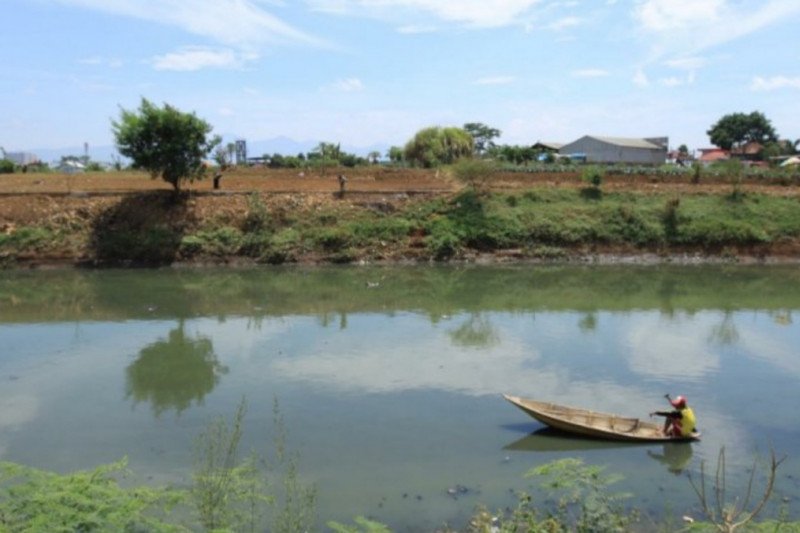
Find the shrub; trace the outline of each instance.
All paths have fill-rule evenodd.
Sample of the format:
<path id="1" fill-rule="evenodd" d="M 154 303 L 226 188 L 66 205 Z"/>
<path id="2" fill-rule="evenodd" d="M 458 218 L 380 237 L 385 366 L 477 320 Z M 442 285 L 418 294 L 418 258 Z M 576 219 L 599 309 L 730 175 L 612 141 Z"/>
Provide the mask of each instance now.
<path id="1" fill-rule="evenodd" d="M 251 193 L 247 198 L 248 210 L 243 221 L 242 226 L 243 231 L 248 232 L 255 232 L 267 230 L 270 226 L 270 219 L 268 211 L 265 205 L 257 193 Z"/>
<path id="2" fill-rule="evenodd" d="M 477 193 L 483 194 L 487 191 L 489 183 L 496 170 L 494 166 L 491 162 L 480 159 L 463 158 L 458 160 L 451 168 L 454 177 L 459 181 L 465 184 Z"/>
<path id="3" fill-rule="evenodd" d="M 602 184 L 605 172 L 602 168 L 592 165 L 584 168 L 581 174 L 581 178 L 582 180 L 596 189 L 599 189 Z"/>
<path id="4" fill-rule="evenodd" d="M 176 496 L 166 491 L 143 488 L 126 489 L 121 487 L 117 477 L 124 476 L 126 464 L 125 460 L 92 470 L 60 475 L 9 463 L 0 463 L 0 477 L 3 481 L 3 488 L 0 494 L 0 525 L 4 531 L 179 531 L 183 528 L 169 525 L 147 513 L 170 500 L 175 501 Z"/>
<path id="5" fill-rule="evenodd" d="M 462 237 L 455 225 L 452 221 L 446 218 L 436 218 L 426 228 L 428 234 L 425 239 L 425 244 L 434 259 L 439 260 L 447 259 L 455 255 L 462 246 Z"/>
<path id="6" fill-rule="evenodd" d="M 349 245 L 350 235 L 340 228 L 326 228 L 319 231 L 313 238 L 315 244 L 327 251 L 336 251 L 346 247 Z"/>
<path id="7" fill-rule="evenodd" d="M 666 202 L 662 218 L 665 230 L 665 234 L 669 237 L 673 237 L 677 234 L 678 222 L 678 209 L 680 205 L 680 198 L 677 197 L 670 199 Z"/>
<path id="8" fill-rule="evenodd" d="M 6 159 L 0 159 L 0 174 L 9 174 L 14 172 L 15 168 L 13 161 Z"/>

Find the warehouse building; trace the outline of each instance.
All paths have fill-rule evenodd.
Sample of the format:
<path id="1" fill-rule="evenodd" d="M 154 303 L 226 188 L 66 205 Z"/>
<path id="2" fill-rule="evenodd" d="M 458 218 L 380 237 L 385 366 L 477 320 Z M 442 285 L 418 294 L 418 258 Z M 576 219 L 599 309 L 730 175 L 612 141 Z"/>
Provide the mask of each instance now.
<path id="1" fill-rule="evenodd" d="M 668 137 L 646 138 L 627 138 L 591 136 L 587 135 L 577 140 L 562 146 L 559 151 L 561 155 L 575 159 L 579 158 L 589 163 L 612 164 L 616 163 L 654 165 L 661 165 L 666 162 L 668 146 Z"/>

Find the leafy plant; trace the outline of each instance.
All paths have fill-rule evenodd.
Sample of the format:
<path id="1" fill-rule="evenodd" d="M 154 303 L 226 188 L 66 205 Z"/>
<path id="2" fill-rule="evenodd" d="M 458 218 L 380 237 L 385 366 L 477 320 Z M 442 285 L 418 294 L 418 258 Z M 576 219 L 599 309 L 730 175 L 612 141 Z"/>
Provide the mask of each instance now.
<path id="1" fill-rule="evenodd" d="M 593 532 L 612 531 L 624 531 L 636 518 L 635 514 L 628 514 L 621 503 L 629 494 L 607 492 L 607 487 L 621 480 L 621 476 L 603 476 L 604 467 L 587 466 L 579 459 L 567 458 L 542 465 L 529 471 L 525 477 L 537 477 L 541 479 L 541 487 L 558 497 L 556 513 L 550 518 L 557 518 L 560 523 L 577 531 Z"/>
<path id="2" fill-rule="evenodd" d="M 182 527 L 165 522 L 159 516 L 181 501 L 183 497 L 178 492 L 140 487 L 132 489 L 120 487 L 119 478 L 126 476 L 127 460 L 117 462 L 90 470 L 61 475 L 10 463 L 0 463 L 0 531 L 137 531 L 176 532 L 189 531 Z"/>

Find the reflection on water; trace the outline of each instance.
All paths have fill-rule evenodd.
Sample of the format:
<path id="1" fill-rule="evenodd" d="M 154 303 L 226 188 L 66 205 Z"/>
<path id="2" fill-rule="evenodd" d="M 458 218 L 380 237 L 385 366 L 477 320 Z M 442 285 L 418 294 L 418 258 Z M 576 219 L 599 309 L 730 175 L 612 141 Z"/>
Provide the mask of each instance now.
<path id="1" fill-rule="evenodd" d="M 487 317 L 477 314 L 471 314 L 468 319 L 459 326 L 449 331 L 450 337 L 454 345 L 464 347 L 470 347 L 485 348 L 499 344 L 499 337 L 497 332 Z"/>
<path id="2" fill-rule="evenodd" d="M 126 368 L 127 397 L 133 399 L 135 403 L 146 401 L 151 403 L 154 412 L 157 417 L 166 410 L 173 409 L 179 414 L 188 408 L 194 402 L 202 404 L 203 399 L 218 383 L 221 375 L 227 372 L 227 368 L 219 363 L 214 352 L 211 339 L 200 336 L 194 339 L 186 335 L 184 321 L 180 320 L 178 326 L 169 332 L 167 340 L 160 340 L 147 345 L 140 350 L 138 358 Z"/>
<path id="3" fill-rule="evenodd" d="M 667 502 L 677 511 L 690 509 L 694 496 L 684 476 L 725 446 L 732 488 L 758 452 L 773 446 L 780 455 L 800 453 L 795 407 L 800 400 L 800 324 L 791 319 L 800 307 L 800 268 L 764 267 L 525 267 L 459 267 L 10 272 L 0 278 L 0 450 L 1 458 L 64 471 L 130 456 L 132 469 L 161 482 L 182 482 L 189 478 L 191 443 L 210 416 L 232 414 L 243 395 L 250 406 L 245 448 L 272 442 L 266 428 L 274 396 L 280 399 L 292 447 L 301 453 L 300 470 L 320 488 L 320 517 L 349 522 L 356 515 L 371 515 L 399 529 L 433 530 L 445 523 L 462 524 L 477 502 L 493 508 L 514 504 L 510 490 L 526 490 L 525 472 L 535 465 L 574 455 L 622 475 L 642 506 Z M 507 393 L 639 418 L 661 407 L 665 392 L 687 395 L 700 420 L 704 441 L 689 445 L 627 445 L 581 440 L 544 432 L 501 398 Z M 776 485 L 777 497 L 800 498 L 800 464 L 786 462 Z M 456 501 L 446 491 L 453 486 L 477 487 Z M 150 409 L 130 409 L 143 401 Z"/>
<path id="4" fill-rule="evenodd" d="M 670 472 L 676 475 L 682 474 L 690 464 L 693 455 L 691 443 L 665 443 L 661 445 L 663 449 L 661 453 L 657 453 L 650 450 L 647 451 L 648 455 L 654 459 L 665 465 Z"/>
<path id="5" fill-rule="evenodd" d="M 693 444 L 688 442 L 659 444 L 615 441 L 609 441 L 574 435 L 548 427 L 543 427 L 504 446 L 504 450 L 519 452 L 583 452 L 599 450 L 619 450 L 629 456 L 635 451 L 644 450 L 648 456 L 666 467 L 669 472 L 679 475 L 685 471 L 690 464 L 693 456 Z"/>

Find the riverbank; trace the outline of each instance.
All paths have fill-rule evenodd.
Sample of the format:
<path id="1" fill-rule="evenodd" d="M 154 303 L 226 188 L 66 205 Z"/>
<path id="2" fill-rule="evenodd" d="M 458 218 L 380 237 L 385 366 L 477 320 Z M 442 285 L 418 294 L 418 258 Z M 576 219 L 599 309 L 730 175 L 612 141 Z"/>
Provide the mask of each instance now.
<path id="1" fill-rule="evenodd" d="M 225 177 L 223 190 L 212 190 L 209 182 L 197 182 L 179 197 L 142 174 L 63 176 L 17 176 L 0 186 L 0 263 L 9 268 L 56 265 L 125 266 L 354 263 L 484 262 L 571 262 L 622 263 L 771 262 L 800 262 L 800 197 L 795 187 L 757 183 L 729 184 L 722 182 L 693 185 L 685 179 L 655 180 L 642 177 L 611 179 L 600 187 L 588 187 L 575 175 L 500 174 L 487 191 L 479 194 L 433 171 L 378 169 L 349 176 L 347 191 L 342 195 L 334 177 L 248 171 Z"/>

